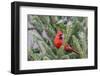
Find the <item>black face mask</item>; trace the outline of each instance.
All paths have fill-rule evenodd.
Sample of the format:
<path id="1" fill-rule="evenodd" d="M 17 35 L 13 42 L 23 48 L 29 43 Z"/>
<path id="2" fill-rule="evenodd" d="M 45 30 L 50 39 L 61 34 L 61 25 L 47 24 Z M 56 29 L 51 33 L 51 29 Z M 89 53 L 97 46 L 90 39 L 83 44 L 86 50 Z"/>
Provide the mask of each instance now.
<path id="1" fill-rule="evenodd" d="M 60 40 L 64 39 L 62 38 L 62 34 L 60 34 L 59 37 Z"/>
<path id="2" fill-rule="evenodd" d="M 61 41 L 63 39 L 61 35 L 59 38 Z"/>

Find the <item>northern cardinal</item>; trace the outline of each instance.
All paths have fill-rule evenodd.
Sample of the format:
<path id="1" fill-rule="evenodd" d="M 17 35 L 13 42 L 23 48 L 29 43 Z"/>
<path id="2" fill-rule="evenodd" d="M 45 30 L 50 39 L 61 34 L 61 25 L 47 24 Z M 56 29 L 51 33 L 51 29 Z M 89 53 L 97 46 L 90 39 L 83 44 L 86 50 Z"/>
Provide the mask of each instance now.
<path id="1" fill-rule="evenodd" d="M 54 39 L 54 44 L 56 48 L 60 48 L 63 44 L 64 46 L 64 50 L 67 52 L 73 52 L 79 55 L 79 53 L 72 48 L 69 44 L 64 44 L 63 40 L 64 42 L 63 32 L 62 31 L 58 31 Z"/>
<path id="2" fill-rule="evenodd" d="M 73 52 L 77 54 L 80 54 L 72 48 L 69 44 L 65 44 L 64 46 L 64 50 L 67 52 Z"/>
<path id="3" fill-rule="evenodd" d="M 58 31 L 54 39 L 54 45 L 57 47 L 55 48 L 60 48 L 63 43 L 63 32 L 62 31 Z"/>

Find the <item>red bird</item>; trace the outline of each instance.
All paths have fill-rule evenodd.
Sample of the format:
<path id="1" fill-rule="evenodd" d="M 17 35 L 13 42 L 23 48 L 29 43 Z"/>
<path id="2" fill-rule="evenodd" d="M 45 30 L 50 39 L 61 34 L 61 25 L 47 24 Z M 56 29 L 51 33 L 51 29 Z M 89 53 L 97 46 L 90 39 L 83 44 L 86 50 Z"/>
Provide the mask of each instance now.
<path id="1" fill-rule="evenodd" d="M 55 48 L 60 48 L 63 43 L 63 35 L 62 31 L 58 31 L 54 39 L 54 45 L 57 47 Z"/>
<path id="2" fill-rule="evenodd" d="M 67 52 L 73 52 L 77 54 L 80 54 L 72 48 L 69 44 L 65 44 L 64 46 L 64 50 Z"/>
<path id="3" fill-rule="evenodd" d="M 73 50 L 73 49 L 69 44 L 65 44 L 64 46 L 64 50 L 68 52 L 72 52 Z"/>

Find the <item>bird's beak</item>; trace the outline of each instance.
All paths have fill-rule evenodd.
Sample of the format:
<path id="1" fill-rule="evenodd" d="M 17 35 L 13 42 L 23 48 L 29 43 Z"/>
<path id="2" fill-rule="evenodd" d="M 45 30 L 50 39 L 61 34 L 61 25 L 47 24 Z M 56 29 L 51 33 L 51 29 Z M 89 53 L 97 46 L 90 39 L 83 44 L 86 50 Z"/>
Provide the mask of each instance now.
<path id="1" fill-rule="evenodd" d="M 62 38 L 64 38 L 64 34 L 63 33 Z"/>
<path id="2" fill-rule="evenodd" d="M 64 34 L 62 34 L 62 38 L 64 41 Z"/>

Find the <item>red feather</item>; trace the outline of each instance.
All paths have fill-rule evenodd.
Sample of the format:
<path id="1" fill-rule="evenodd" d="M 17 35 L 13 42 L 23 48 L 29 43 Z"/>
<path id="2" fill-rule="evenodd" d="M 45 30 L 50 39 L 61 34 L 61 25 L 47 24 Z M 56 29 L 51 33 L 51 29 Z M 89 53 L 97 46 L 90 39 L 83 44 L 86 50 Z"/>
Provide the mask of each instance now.
<path id="1" fill-rule="evenodd" d="M 68 52 L 72 52 L 73 50 L 73 49 L 70 45 L 66 44 L 64 47 L 64 50 Z"/>
<path id="2" fill-rule="evenodd" d="M 54 46 L 55 44 L 56 48 L 60 48 L 63 43 L 63 38 L 62 37 L 63 33 L 60 31 L 58 31 L 54 39 Z"/>
<path id="3" fill-rule="evenodd" d="M 64 50 L 67 52 L 73 52 L 79 55 L 81 55 L 79 53 L 72 48 L 69 44 L 65 44 L 64 46 Z"/>

